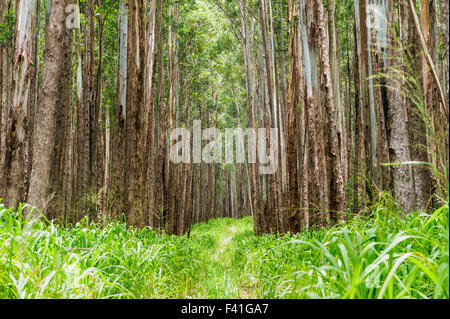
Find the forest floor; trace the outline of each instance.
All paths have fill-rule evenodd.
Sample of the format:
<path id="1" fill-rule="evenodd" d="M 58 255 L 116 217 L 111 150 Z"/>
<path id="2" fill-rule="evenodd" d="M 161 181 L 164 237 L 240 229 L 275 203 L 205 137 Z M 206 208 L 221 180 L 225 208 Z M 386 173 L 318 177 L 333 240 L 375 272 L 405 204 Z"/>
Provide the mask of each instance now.
<path id="1" fill-rule="evenodd" d="M 447 203 L 431 215 L 412 213 L 401 219 L 386 203 L 371 207 L 371 218 L 358 217 L 329 229 L 311 230 L 294 236 L 289 234 L 254 236 L 252 217 L 237 220 L 229 218 L 216 219 L 194 225 L 190 238 L 171 236 L 148 229 L 140 230 L 128 228 L 124 223 L 112 222 L 102 227 L 84 220 L 74 227 L 43 223 L 39 221 L 24 219 L 20 209 L 17 213 L 0 207 L 0 298 L 218 298 L 241 299 L 256 298 L 449 298 L 449 212 Z"/>
<path id="2" fill-rule="evenodd" d="M 206 296 L 213 298 L 246 298 L 257 297 L 251 295 L 246 283 L 240 274 L 239 269 L 233 268 L 233 253 L 236 249 L 237 239 L 244 234 L 252 232 L 252 227 L 251 219 L 247 218 L 242 220 L 226 219 L 211 220 L 209 225 L 204 223 L 194 226 L 191 235 L 192 240 L 201 242 L 208 241 L 211 243 L 201 254 L 200 259 L 202 271 L 192 292 L 192 297 L 197 298 L 202 298 Z"/>

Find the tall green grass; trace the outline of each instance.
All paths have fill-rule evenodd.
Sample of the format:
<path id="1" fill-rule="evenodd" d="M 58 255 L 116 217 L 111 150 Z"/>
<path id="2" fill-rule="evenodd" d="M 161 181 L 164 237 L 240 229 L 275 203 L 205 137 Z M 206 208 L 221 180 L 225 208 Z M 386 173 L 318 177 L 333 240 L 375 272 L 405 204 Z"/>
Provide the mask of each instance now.
<path id="1" fill-rule="evenodd" d="M 449 216 L 447 203 L 431 216 L 417 213 L 410 214 L 401 219 L 394 213 L 381 204 L 371 207 L 373 215 L 369 220 L 356 217 L 352 221 L 329 230 L 309 231 L 299 235 L 282 237 L 270 235 L 259 238 L 252 237 L 249 231 L 242 233 L 234 239 L 236 249 L 233 261 L 234 267 L 242 269 L 242 278 L 249 283 L 257 296 L 265 298 L 354 298 L 363 299 L 386 298 L 449 298 Z"/>
<path id="2" fill-rule="evenodd" d="M 16 213 L 0 207 L 0 298 L 177 298 L 185 296 L 192 287 L 192 280 L 199 266 L 194 257 L 197 252 L 185 237 L 177 238 L 172 236 L 162 235 L 148 229 L 140 230 L 129 228 L 124 224 L 114 222 L 101 228 L 85 219 L 74 227 L 64 227 L 54 224 L 46 225 L 40 221 L 24 219 L 21 207 Z"/>
<path id="3" fill-rule="evenodd" d="M 448 202 L 431 215 L 415 213 L 399 218 L 388 197 L 383 197 L 378 204 L 369 208 L 371 218 L 356 217 L 331 229 L 313 230 L 296 235 L 266 235 L 255 238 L 251 216 L 237 221 L 227 218 L 194 225 L 190 238 L 170 236 L 149 229 L 137 230 L 115 221 L 102 228 L 86 219 L 74 226 L 64 226 L 23 218 L 22 207 L 16 212 L 0 207 L 0 298 L 449 298 L 449 215 Z"/>

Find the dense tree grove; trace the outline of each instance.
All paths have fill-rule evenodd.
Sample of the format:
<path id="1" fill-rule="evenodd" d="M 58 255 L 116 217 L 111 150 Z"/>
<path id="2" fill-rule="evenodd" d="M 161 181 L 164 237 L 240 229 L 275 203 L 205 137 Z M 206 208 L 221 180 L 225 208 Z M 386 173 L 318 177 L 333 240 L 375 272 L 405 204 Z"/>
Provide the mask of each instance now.
<path id="1" fill-rule="evenodd" d="M 297 232 L 315 227 L 327 227 L 360 213 L 383 192 L 391 192 L 403 214 L 415 211 L 430 211 L 448 198 L 449 69 L 448 0 L 184 0 L 0 0 L 0 197 L 5 205 L 16 208 L 20 203 L 30 203 L 29 214 L 74 224 L 87 216 L 100 222 L 119 218 L 138 228 L 149 226 L 178 236 L 189 232 L 193 224 L 215 218 L 253 216 L 255 234 Z M 194 140 L 198 122 L 201 129 L 216 128 L 224 140 L 227 128 L 256 128 L 256 139 L 277 140 L 265 153 L 274 155 L 276 168 L 272 174 L 263 174 L 260 162 L 218 157 L 224 152 L 214 149 L 216 159 L 210 162 L 195 157 L 195 147 L 209 148 L 208 139 Z M 177 164 L 170 160 L 170 152 L 177 141 L 170 138 L 174 128 L 184 128 L 191 132 L 189 161 Z"/>

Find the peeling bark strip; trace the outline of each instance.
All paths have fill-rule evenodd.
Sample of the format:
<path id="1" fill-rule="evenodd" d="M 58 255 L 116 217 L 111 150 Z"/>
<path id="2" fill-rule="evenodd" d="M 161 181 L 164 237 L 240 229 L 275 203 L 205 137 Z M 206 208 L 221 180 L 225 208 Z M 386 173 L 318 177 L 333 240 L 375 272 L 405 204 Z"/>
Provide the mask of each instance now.
<path id="1" fill-rule="evenodd" d="M 25 179 L 26 167 L 26 138 L 29 136 L 27 132 L 33 123 L 29 122 L 29 106 L 30 91 L 32 88 L 31 78 L 35 63 L 33 51 L 37 9 L 37 0 L 22 0 L 17 3 L 17 17 L 15 35 L 15 42 L 11 107 L 9 111 L 6 132 L 6 150 L 2 181 L 3 186 L 0 185 L 0 196 L 4 197 L 7 205 L 16 208 L 19 202 L 24 202 L 26 199 L 26 183 Z"/>

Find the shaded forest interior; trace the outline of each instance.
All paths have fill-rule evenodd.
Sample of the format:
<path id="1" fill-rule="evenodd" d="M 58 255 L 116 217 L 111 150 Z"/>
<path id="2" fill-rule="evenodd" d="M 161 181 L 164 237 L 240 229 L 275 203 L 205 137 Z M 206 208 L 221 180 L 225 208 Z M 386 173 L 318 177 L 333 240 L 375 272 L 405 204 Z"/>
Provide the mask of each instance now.
<path id="1" fill-rule="evenodd" d="M 0 0 L 0 199 L 10 208 L 26 202 L 36 208 L 28 211 L 35 216 L 74 224 L 85 217 L 101 222 L 120 217 L 139 229 L 148 226 L 177 235 L 188 233 L 193 224 L 216 218 L 253 216 L 255 234 L 297 232 L 315 227 L 328 227 L 356 214 L 370 214 L 367 208 L 387 193 L 392 195 L 400 212 L 431 211 L 448 199 L 448 125 L 449 48 L 448 43 L 448 1 L 444 0 L 196 0 L 176 1 L 154 0 Z M 222 140 L 227 128 L 262 128 L 267 141 L 275 135 L 277 147 L 266 150 L 277 158 L 275 174 L 261 174 L 261 164 L 238 160 L 174 164 L 168 154 L 176 141 L 170 139 L 172 129 L 179 128 L 194 129 L 194 121 L 201 121 L 201 128 L 216 128 Z"/>

